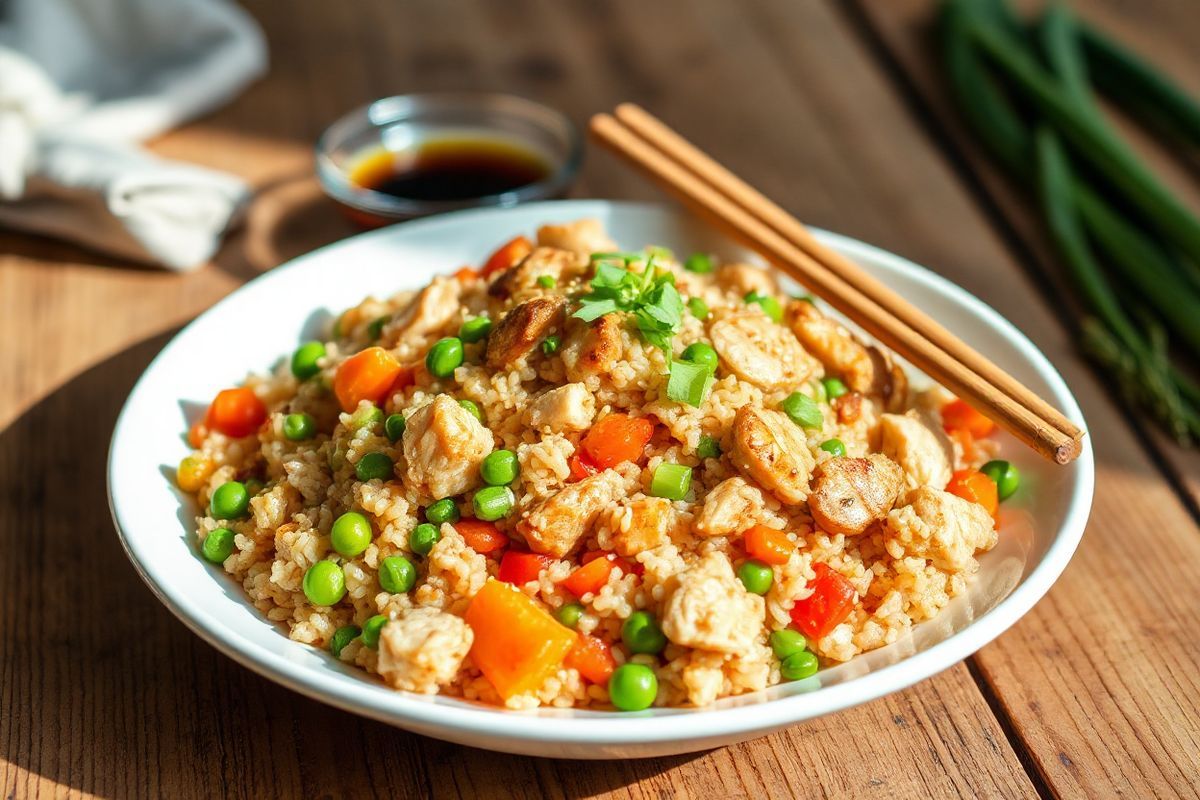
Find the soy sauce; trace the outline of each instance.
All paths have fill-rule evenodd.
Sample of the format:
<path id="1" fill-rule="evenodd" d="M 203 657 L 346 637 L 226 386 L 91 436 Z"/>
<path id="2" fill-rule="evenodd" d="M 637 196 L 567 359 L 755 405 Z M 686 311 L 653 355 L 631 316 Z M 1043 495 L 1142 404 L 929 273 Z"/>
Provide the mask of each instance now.
<path id="1" fill-rule="evenodd" d="M 383 150 L 363 158 L 350 173 L 350 179 L 359 186 L 400 198 L 425 201 L 456 201 L 506 193 L 545 179 L 550 175 L 550 166 L 539 154 L 508 141 L 481 138 L 441 138 L 427 140 L 408 150 L 398 152 Z"/>

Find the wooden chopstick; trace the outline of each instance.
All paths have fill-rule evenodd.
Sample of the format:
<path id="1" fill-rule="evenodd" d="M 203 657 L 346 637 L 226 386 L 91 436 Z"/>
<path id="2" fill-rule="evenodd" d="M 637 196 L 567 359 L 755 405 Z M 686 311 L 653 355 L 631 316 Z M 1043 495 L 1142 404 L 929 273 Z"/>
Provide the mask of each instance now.
<path id="1" fill-rule="evenodd" d="M 779 232 L 674 158 L 608 114 L 600 114 L 593 117 L 589 130 L 602 143 L 637 166 L 711 222 L 755 250 L 816 293 L 885 345 L 957 394 L 1035 450 L 1057 463 L 1066 464 L 1079 454 L 1079 442 L 949 354 L 894 315 L 888 309 L 802 250 Z"/>
<path id="2" fill-rule="evenodd" d="M 963 342 L 952 333 L 853 262 L 820 243 L 812 233 L 793 216 L 721 165 L 648 112 L 635 104 L 625 103 L 616 108 L 615 117 L 649 142 L 722 192 L 828 269 L 841 277 L 931 342 L 1074 440 L 1080 440 L 1084 432 L 1047 402 Z"/>

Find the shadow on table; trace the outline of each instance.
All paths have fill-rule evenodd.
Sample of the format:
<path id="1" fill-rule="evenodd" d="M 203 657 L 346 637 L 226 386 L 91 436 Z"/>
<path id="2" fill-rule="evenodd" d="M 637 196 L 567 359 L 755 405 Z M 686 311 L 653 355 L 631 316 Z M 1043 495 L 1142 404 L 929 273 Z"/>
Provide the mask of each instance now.
<path id="1" fill-rule="evenodd" d="M 0 432 L 0 491 L 6 512 L 0 517 L 0 565 L 0 669 L 6 694 L 0 721 L 0 760 L 11 765 L 5 795 L 22 786 L 33 794 L 39 779 L 106 797 L 146 794 L 157 796 L 425 796 L 444 793 L 496 797 L 585 796 L 646 779 L 687 761 L 689 757 L 613 762 L 559 762 L 497 754 L 427 739 L 321 705 L 282 688 L 235 664 L 195 637 L 154 598 L 125 557 L 114 532 L 107 507 L 105 470 L 109 439 L 116 416 L 134 381 L 175 331 L 168 331 L 146 340 L 90 368 L 56 389 Z"/>

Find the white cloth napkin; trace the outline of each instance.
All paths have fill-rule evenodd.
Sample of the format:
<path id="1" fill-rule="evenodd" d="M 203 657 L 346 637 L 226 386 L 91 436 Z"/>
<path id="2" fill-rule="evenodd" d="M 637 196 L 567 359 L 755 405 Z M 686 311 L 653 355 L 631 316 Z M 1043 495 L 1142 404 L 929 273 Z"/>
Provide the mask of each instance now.
<path id="1" fill-rule="evenodd" d="M 208 169 L 156 158 L 135 145 L 222 104 L 266 70 L 266 48 L 259 28 L 245 12 L 225 0 L 0 0 L 0 224 L 66 239 L 122 257 L 184 270 L 204 262 L 216 251 L 221 235 L 236 219 L 250 192 L 239 178 Z"/>

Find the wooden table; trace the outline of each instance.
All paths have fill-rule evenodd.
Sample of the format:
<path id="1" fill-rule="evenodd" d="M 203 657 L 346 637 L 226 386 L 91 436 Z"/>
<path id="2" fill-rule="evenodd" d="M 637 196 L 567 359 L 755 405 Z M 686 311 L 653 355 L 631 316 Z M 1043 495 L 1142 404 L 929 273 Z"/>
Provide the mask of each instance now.
<path id="1" fill-rule="evenodd" d="M 158 152 L 243 174 L 260 190 L 245 226 L 204 269 L 182 276 L 120 263 L 51 241 L 0 233 L 0 784 L 5 796 L 78 794 L 170 796 L 857 797 L 1196 797 L 1200 778 L 1200 527 L 1200 461 L 1171 447 L 1120 408 L 1107 381 L 1082 362 L 1071 342 L 1056 262 L 1022 203 L 971 146 L 948 108 L 927 46 L 928 0 L 764 0 L 760 2 L 551 2 L 547 0 L 288 3 L 251 2 L 272 43 L 272 73 L 232 105 L 155 143 Z M 622 762 L 568 763 L 492 754 L 421 738 L 306 700 L 234 664 L 192 635 L 142 585 L 116 543 L 106 507 L 103 466 L 114 417 L 134 379 L 177 327 L 253 276 L 317 245 L 351 234 L 322 198 L 312 174 L 311 143 L 327 121 L 368 99 L 395 92 L 466 88 L 516 91 L 566 109 L 579 121 L 626 98 L 650 107 L 806 220 L 892 249 L 950 277 L 997 308 L 1031 336 L 1070 381 L 1085 411 L 1097 452 L 1098 482 L 1092 521 L 1075 559 L 1051 593 L 1022 622 L 969 660 L 907 691 L 747 744 L 691 756 Z M 1200 92 L 1200 19 L 1191 0 L 1080 0 L 1081 9 Z M 654 199 L 656 191 L 607 156 L 593 151 L 574 196 Z M 1171 180 L 1195 194 L 1192 180 L 1158 158 Z"/>

